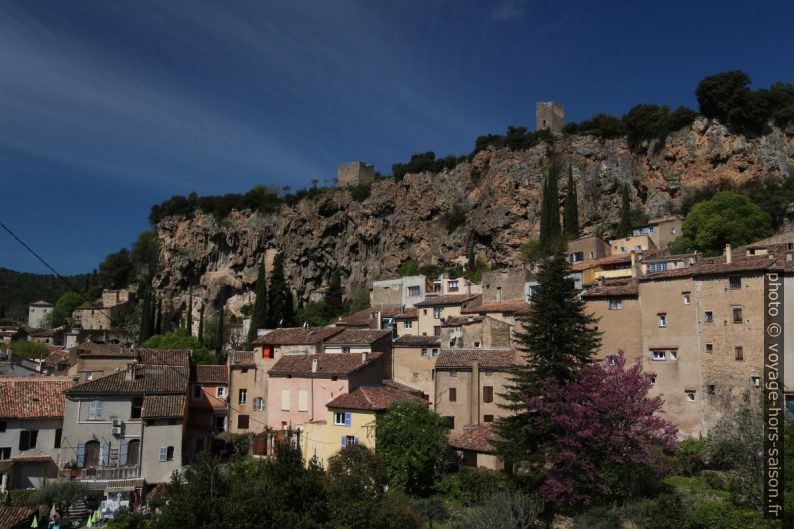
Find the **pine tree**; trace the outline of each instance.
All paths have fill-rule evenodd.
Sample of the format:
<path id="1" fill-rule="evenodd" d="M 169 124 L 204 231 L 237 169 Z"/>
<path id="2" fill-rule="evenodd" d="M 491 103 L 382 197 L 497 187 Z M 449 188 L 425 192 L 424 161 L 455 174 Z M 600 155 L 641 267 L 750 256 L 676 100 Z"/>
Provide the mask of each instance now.
<path id="1" fill-rule="evenodd" d="M 628 185 L 624 184 L 622 188 L 622 201 L 620 217 L 620 221 L 616 231 L 616 237 L 625 237 L 630 233 L 632 228 L 631 211 L 631 205 Z"/>
<path id="2" fill-rule="evenodd" d="M 549 433 L 536 428 L 533 414 L 525 406 L 526 398 L 543 397 L 544 382 L 553 380 L 562 385 L 577 379 L 582 369 L 590 363 L 600 345 L 600 333 L 596 327 L 597 320 L 586 312 L 586 307 L 570 277 L 570 265 L 562 253 L 543 259 L 538 277 L 538 288 L 531 301 L 531 312 L 523 324 L 523 330 L 518 332 L 519 349 L 522 353 L 523 361 L 513 369 L 505 396 L 508 403 L 505 407 L 511 414 L 499 420 L 496 426 L 502 441 L 497 445 L 505 460 L 514 463 L 530 463 L 537 446 L 548 438 Z"/>
<path id="3" fill-rule="evenodd" d="M 258 269 L 255 287 L 255 300 L 252 312 L 248 335 L 248 340 L 250 344 L 257 336 L 257 330 L 266 327 L 268 322 L 268 292 L 264 260 L 262 260 Z"/>
<path id="4" fill-rule="evenodd" d="M 284 269 L 284 256 L 280 252 L 275 258 L 273 264 L 273 269 L 270 275 L 270 281 L 268 291 L 267 326 L 272 328 L 281 327 L 287 327 L 293 325 L 295 317 L 293 301 L 291 291 L 287 284 Z"/>
<path id="5" fill-rule="evenodd" d="M 561 232 L 559 211 L 558 174 L 558 165 L 557 161 L 553 159 L 551 165 L 544 181 L 541 210 L 540 231 L 540 248 L 543 255 L 552 255 L 558 250 L 561 240 Z"/>
<path id="6" fill-rule="evenodd" d="M 578 205 L 576 185 L 573 178 L 572 170 L 572 166 L 569 167 L 567 186 L 568 190 L 564 203 L 564 212 L 563 216 L 564 226 L 564 232 L 566 240 L 573 240 L 579 238 Z"/>
<path id="7" fill-rule="evenodd" d="M 340 315 L 344 312 L 343 291 L 341 284 L 341 275 L 338 269 L 335 269 L 332 273 L 328 289 L 324 299 L 324 317 L 330 321 Z"/>

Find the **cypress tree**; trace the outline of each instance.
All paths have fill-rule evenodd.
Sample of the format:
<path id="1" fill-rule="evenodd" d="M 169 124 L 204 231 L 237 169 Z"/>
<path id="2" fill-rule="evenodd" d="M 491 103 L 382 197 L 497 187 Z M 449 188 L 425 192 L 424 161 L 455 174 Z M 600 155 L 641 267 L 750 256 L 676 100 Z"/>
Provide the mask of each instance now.
<path id="1" fill-rule="evenodd" d="M 335 269 L 332 274 L 327 292 L 324 299 L 324 315 L 326 319 L 330 320 L 340 315 L 344 312 L 343 293 L 341 282 L 341 275 L 338 269 Z"/>
<path id="2" fill-rule="evenodd" d="M 552 159 L 551 165 L 544 181 L 542 198 L 541 213 L 540 236 L 540 246 L 541 252 L 545 255 L 550 255 L 556 252 L 559 248 L 561 236 L 560 218 L 559 214 L 558 171 L 558 164 L 556 160 Z"/>
<path id="3" fill-rule="evenodd" d="M 631 205 L 628 185 L 624 184 L 622 188 L 622 202 L 620 216 L 620 221 L 617 228 L 616 237 L 625 237 L 630 233 L 632 228 L 631 213 Z"/>
<path id="4" fill-rule="evenodd" d="M 192 327 L 193 323 L 192 312 L 192 289 L 190 289 L 189 294 L 188 306 L 186 320 L 186 328 L 188 336 L 192 336 Z"/>
<path id="5" fill-rule="evenodd" d="M 198 336 L 197 338 L 200 343 L 203 343 L 204 319 L 204 314 L 205 308 L 203 302 L 199 311 L 199 319 Z"/>
<path id="6" fill-rule="evenodd" d="M 162 334 L 162 301 L 163 300 L 159 299 L 157 305 L 155 324 L 154 333 L 158 335 Z"/>
<path id="7" fill-rule="evenodd" d="M 294 325 L 295 318 L 293 301 L 291 292 L 286 282 L 284 270 L 284 256 L 280 252 L 275 258 L 273 264 L 273 269 L 270 275 L 270 281 L 268 291 L 267 326 L 273 328 Z"/>
<path id="8" fill-rule="evenodd" d="M 555 380 L 563 384 L 577 379 L 582 368 L 591 362 L 601 343 L 600 333 L 596 327 L 597 320 L 591 315 L 586 313 L 586 307 L 570 277 L 570 265 L 562 253 L 543 259 L 538 276 L 539 287 L 531 300 L 531 312 L 523 323 L 523 329 L 517 333 L 518 347 L 524 360 L 512 369 L 504 396 L 508 402 L 504 407 L 511 413 L 497 422 L 496 428 L 502 440 L 497 443 L 497 448 L 507 462 L 520 464 L 533 463 L 537 446 L 551 434 L 536 427 L 533 414 L 527 409 L 525 398 L 543 396 L 544 381 Z"/>
<path id="9" fill-rule="evenodd" d="M 256 339 L 258 329 L 266 327 L 268 322 L 268 293 L 266 276 L 264 262 L 264 258 L 260 263 L 257 274 L 257 278 L 255 288 L 255 300 L 252 312 L 248 335 L 248 339 L 249 343 Z"/>
<path id="10" fill-rule="evenodd" d="M 222 305 L 219 311 L 217 333 L 217 340 L 215 354 L 216 352 L 216 361 L 220 362 L 220 359 L 223 358 L 224 332 L 224 310 Z"/>
<path id="11" fill-rule="evenodd" d="M 567 186 L 568 190 L 564 203 L 564 212 L 563 216 L 564 226 L 564 232 L 566 240 L 573 240 L 579 238 L 578 207 L 578 200 L 576 186 L 573 177 L 572 170 L 572 166 L 569 167 Z"/>
<path id="12" fill-rule="evenodd" d="M 150 305 L 152 304 L 149 291 L 148 290 L 143 293 L 141 309 L 141 316 L 139 334 L 138 343 L 144 343 L 151 335 L 151 329 L 149 329 L 150 315 L 151 309 Z"/>

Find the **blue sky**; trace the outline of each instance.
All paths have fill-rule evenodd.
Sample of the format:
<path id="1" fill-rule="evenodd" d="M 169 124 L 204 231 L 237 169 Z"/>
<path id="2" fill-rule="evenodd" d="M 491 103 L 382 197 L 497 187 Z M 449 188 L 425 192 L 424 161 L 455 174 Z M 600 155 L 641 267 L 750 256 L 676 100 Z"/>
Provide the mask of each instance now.
<path id="1" fill-rule="evenodd" d="M 554 99 L 565 106 L 567 120 L 580 120 L 602 111 L 620 115 L 637 102 L 695 105 L 694 87 L 705 75 L 729 69 L 745 69 L 758 87 L 779 80 L 794 82 L 791 29 L 792 4 L 766 2 L 545 2 L 525 0 L 471 1 L 436 0 L 414 1 L 176 1 L 22 0 L 0 2 L 0 218 L 63 273 L 89 272 L 108 253 L 130 244 L 147 225 L 148 208 L 174 194 L 244 192 L 257 183 L 304 188 L 311 180 L 333 178 L 339 161 L 368 160 L 383 172 L 414 153 L 432 149 L 439 155 L 468 153 L 477 135 L 503 131 L 508 124 L 534 126 L 534 101 Z M 7 235 L 0 231 L 0 266 L 34 272 L 46 270 Z"/>

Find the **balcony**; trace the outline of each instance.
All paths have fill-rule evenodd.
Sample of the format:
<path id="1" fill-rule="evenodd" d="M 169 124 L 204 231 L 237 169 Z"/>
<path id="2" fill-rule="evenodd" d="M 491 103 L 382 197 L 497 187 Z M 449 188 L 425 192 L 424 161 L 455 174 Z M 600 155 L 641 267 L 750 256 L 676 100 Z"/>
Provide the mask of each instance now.
<path id="1" fill-rule="evenodd" d="M 631 277 L 632 272 L 630 268 L 623 269 L 619 269 L 605 270 L 596 271 L 594 274 L 595 279 L 603 278 L 605 279 L 622 278 Z"/>
<path id="2" fill-rule="evenodd" d="M 127 479 L 135 479 L 140 477 L 140 466 L 125 466 L 121 467 L 90 467 L 79 469 L 81 474 L 77 477 L 81 480 L 94 481 L 120 480 Z"/>

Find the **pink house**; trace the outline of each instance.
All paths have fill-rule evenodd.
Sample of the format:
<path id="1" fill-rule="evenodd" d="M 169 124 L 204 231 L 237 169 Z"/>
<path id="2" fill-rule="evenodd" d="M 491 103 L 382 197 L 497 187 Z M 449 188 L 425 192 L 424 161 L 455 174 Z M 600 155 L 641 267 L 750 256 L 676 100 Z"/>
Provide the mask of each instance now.
<path id="1" fill-rule="evenodd" d="M 382 353 L 368 353 L 354 354 L 341 354 L 286 355 L 281 357 L 269 371 L 267 413 L 267 425 L 275 429 L 296 428 L 310 421 L 324 419 L 327 414 L 326 404 L 338 396 L 350 392 L 363 385 L 380 385 L 382 381 Z"/>

